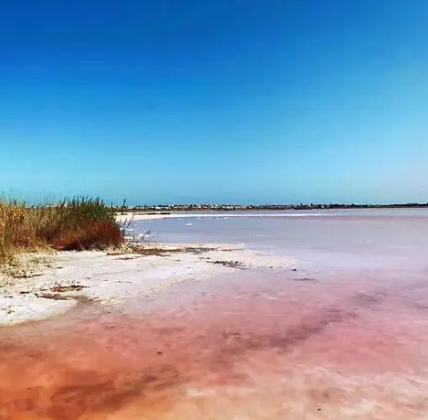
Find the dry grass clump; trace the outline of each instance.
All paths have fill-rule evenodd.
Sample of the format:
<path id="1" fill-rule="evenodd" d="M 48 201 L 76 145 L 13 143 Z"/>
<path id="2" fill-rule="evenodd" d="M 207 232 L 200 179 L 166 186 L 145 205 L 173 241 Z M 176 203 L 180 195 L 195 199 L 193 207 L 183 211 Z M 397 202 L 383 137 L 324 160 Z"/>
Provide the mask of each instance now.
<path id="1" fill-rule="evenodd" d="M 98 198 L 94 199 L 85 197 L 80 197 L 69 200 L 65 200 L 58 204 L 51 206 L 45 206 L 29 207 L 24 204 L 13 201 L 0 202 L 0 264 L 10 261 L 13 256 L 22 251 L 33 251 L 45 248 L 51 248 L 59 250 L 88 250 L 95 249 L 99 250 L 121 245 L 124 241 L 122 231 L 115 219 L 114 210 Z"/>
<path id="2" fill-rule="evenodd" d="M 112 247 L 116 247 L 123 242 L 123 238 L 121 230 L 116 226 L 107 221 L 95 221 L 85 226 L 78 226 L 73 229 L 69 229 L 58 233 L 53 239 L 52 244 L 55 249 L 66 250 L 79 250 L 94 249 L 101 250 Z"/>

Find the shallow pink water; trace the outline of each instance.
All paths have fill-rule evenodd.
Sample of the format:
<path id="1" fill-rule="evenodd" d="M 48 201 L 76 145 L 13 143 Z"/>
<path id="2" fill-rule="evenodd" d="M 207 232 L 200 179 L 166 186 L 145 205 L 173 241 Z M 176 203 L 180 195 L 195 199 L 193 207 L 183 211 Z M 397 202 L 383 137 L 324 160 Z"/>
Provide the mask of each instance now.
<path id="1" fill-rule="evenodd" d="M 415 271 L 337 271 L 333 273 L 318 273 L 301 282 L 311 273 L 244 273 L 207 282 L 196 282 L 177 285 L 145 302 L 136 302 L 123 312 L 93 303 L 82 304 L 68 313 L 50 320 L 0 330 L 0 419 L 66 419 L 160 419 L 188 420 L 195 419 L 389 419 L 422 419 L 428 412 L 428 284 L 425 272 Z"/>

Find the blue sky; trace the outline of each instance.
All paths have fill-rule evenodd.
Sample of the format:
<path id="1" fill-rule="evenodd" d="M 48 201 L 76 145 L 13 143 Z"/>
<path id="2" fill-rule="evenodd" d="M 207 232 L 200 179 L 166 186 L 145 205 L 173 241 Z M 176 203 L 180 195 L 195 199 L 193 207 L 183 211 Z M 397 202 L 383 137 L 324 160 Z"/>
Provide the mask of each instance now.
<path id="1" fill-rule="evenodd" d="M 369 202 L 428 201 L 428 2 L 424 0 L 179 0 L 102 0 L 16 0 L 3 3 L 0 15 L 0 191 L 31 200 L 46 200 L 77 194 L 99 195 L 109 201 L 120 201 L 126 197 L 130 203 L 212 202 L 272 203 L 309 202 Z"/>

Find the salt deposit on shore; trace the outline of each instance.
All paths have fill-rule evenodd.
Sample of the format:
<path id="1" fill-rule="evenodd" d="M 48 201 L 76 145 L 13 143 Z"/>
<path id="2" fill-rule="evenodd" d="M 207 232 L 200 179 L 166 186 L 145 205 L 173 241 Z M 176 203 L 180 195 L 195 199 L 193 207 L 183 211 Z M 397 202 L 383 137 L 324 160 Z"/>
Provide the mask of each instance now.
<path id="1" fill-rule="evenodd" d="M 313 212 L 285 213 L 280 212 L 274 213 L 244 213 L 246 212 L 238 213 L 197 213 L 181 212 L 164 214 L 160 213 L 143 213 L 130 212 L 126 213 L 116 213 L 116 219 L 119 223 L 123 223 L 127 221 L 150 220 L 170 219 L 201 218 L 236 218 L 240 217 L 261 218 L 292 217 L 315 217 L 320 216 L 329 217 L 336 215 L 333 213 L 311 213 Z"/>
<path id="2" fill-rule="evenodd" d="M 196 248 L 188 246 L 164 246 L 154 248 L 163 251 L 160 255 L 146 255 L 126 253 L 109 254 L 104 252 L 68 252 L 40 255 L 36 258 L 43 257 L 44 262 L 37 272 L 28 275 L 24 273 L 21 278 L 10 278 L 3 274 L 0 280 L 0 326 L 45 318 L 68 310 L 83 298 L 95 300 L 99 302 L 126 306 L 127 300 L 134 299 L 155 292 L 178 282 L 187 281 L 199 281 L 243 269 L 267 269 L 284 267 L 290 263 L 284 259 L 279 257 L 261 255 L 249 250 L 225 245 L 204 245 Z"/>

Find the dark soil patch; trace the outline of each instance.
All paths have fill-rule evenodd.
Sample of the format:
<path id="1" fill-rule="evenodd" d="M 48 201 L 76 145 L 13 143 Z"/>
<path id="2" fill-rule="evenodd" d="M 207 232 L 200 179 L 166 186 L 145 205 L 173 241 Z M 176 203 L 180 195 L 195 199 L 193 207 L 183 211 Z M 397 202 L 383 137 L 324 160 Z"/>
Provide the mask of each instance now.
<path id="1" fill-rule="evenodd" d="M 185 249 L 184 247 L 184 252 L 189 253 L 196 254 L 194 255 L 199 255 L 210 251 L 214 251 L 216 249 L 214 248 L 193 247 L 186 247 Z"/>
<path id="2" fill-rule="evenodd" d="M 72 284 L 72 285 L 63 286 L 61 285 L 55 286 L 50 289 L 52 292 L 61 293 L 73 291 L 80 291 L 87 287 L 85 286 L 76 284 Z"/>
<path id="3" fill-rule="evenodd" d="M 217 260 L 213 261 L 206 261 L 209 263 L 218 265 L 222 265 L 226 267 L 241 269 L 245 269 L 244 265 L 241 262 L 237 261 L 228 261 Z"/>
<path id="4" fill-rule="evenodd" d="M 140 257 L 138 256 L 126 256 L 122 257 L 116 258 L 118 260 L 132 260 L 137 259 Z"/>
<path id="5" fill-rule="evenodd" d="M 203 253 L 215 250 L 214 248 L 195 247 L 177 248 L 168 249 L 160 248 L 156 248 L 140 247 L 136 246 L 131 249 L 131 252 L 139 255 L 146 256 L 168 256 L 172 254 L 179 253 L 188 253 L 196 255 L 204 254 Z M 136 257 L 121 257 L 120 259 L 132 259 Z"/>
<path id="6" fill-rule="evenodd" d="M 71 298 L 66 296 L 59 294 L 61 293 L 36 293 L 35 295 L 40 298 L 56 300 L 68 300 Z"/>
<path id="7" fill-rule="evenodd" d="M 296 278 L 292 279 L 295 281 L 302 282 L 316 282 L 317 280 L 318 279 L 308 277 L 304 277 L 302 278 Z"/>

